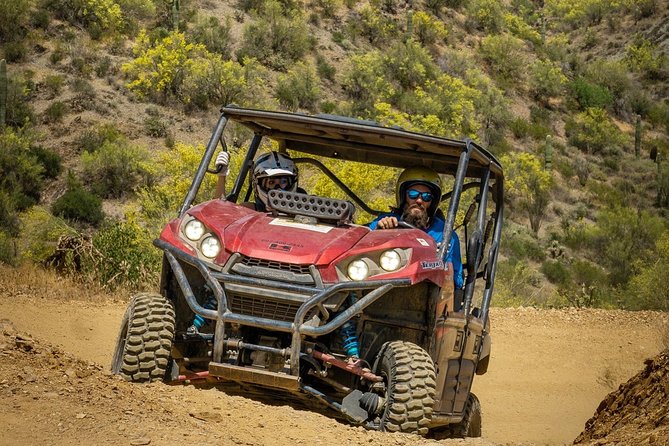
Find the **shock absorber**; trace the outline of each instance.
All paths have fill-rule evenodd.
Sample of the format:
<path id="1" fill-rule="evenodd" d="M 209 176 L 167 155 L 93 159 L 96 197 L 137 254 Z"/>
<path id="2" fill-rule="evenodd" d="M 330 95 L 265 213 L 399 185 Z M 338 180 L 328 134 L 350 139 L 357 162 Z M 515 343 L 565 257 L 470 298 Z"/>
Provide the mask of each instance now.
<path id="1" fill-rule="evenodd" d="M 343 340 L 343 347 L 348 357 L 359 357 L 359 340 L 356 332 L 357 330 L 356 320 L 350 319 L 340 327 L 340 334 Z M 351 292 L 349 296 L 349 306 L 354 304 L 357 300 L 356 292 Z"/>
<path id="2" fill-rule="evenodd" d="M 192 327 L 199 331 L 202 327 L 207 325 L 211 322 L 200 315 L 196 314 L 193 319 Z M 212 294 L 208 294 L 207 298 L 203 305 L 204 308 L 213 310 L 217 308 L 217 303 L 216 299 Z"/>

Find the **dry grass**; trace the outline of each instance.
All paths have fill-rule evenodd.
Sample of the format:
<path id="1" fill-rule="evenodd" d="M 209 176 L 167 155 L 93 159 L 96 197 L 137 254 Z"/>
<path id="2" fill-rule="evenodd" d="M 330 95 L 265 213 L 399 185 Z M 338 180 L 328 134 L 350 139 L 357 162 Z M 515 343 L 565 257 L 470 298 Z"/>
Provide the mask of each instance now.
<path id="1" fill-rule="evenodd" d="M 62 276 L 53 271 L 30 264 L 25 264 L 15 268 L 0 263 L 0 294 L 4 297 L 37 296 L 54 301 L 63 300 L 68 301 L 75 300 L 91 302 L 100 302 L 109 300 L 126 301 L 131 294 L 126 290 L 118 290 L 112 293 L 104 291 L 94 284 L 79 282 L 76 278 Z"/>

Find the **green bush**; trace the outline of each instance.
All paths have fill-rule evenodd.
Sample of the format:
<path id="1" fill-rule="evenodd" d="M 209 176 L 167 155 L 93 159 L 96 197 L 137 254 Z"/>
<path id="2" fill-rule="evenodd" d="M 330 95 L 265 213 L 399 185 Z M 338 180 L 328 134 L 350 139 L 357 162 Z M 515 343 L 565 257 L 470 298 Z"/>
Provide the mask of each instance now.
<path id="1" fill-rule="evenodd" d="M 386 79 L 383 74 L 385 71 L 383 55 L 377 51 L 373 51 L 365 54 L 352 56 L 348 68 L 343 75 L 342 86 L 346 94 L 353 102 L 353 108 L 352 113 L 355 115 L 363 115 L 370 112 L 376 102 L 389 100 L 395 93 L 395 89 L 390 81 Z"/>
<path id="2" fill-rule="evenodd" d="M 29 24 L 30 12 L 35 2 L 34 0 L 0 0 L 0 42 L 9 42 L 15 40 L 19 40 L 24 36 L 26 28 Z"/>
<path id="3" fill-rule="evenodd" d="M 38 202 L 42 191 L 44 168 L 35 155 L 31 154 L 30 147 L 32 140 L 31 135 L 21 131 L 15 131 L 11 128 L 6 128 L 0 135 L 0 191 L 6 193 L 11 207 L 17 211 L 22 211 Z"/>
<path id="4" fill-rule="evenodd" d="M 368 39 L 370 43 L 379 46 L 389 43 L 397 35 L 399 31 L 396 23 L 384 14 L 377 8 L 371 5 L 367 5 L 359 10 L 360 20 L 357 24 L 360 28 L 360 34 Z"/>
<path id="5" fill-rule="evenodd" d="M 2 56 L 8 63 L 21 62 L 25 61 L 28 51 L 28 50 L 22 40 L 17 42 L 8 42 L 3 45 L 2 52 Z"/>
<path id="6" fill-rule="evenodd" d="M 297 10 L 291 10 L 284 15 L 280 3 L 275 0 L 267 0 L 261 11 L 254 15 L 254 21 L 245 25 L 243 33 L 243 40 L 237 54 L 237 59 L 252 58 L 256 59 L 263 64 L 277 70 L 284 70 L 288 68 L 289 64 L 302 58 L 312 46 L 309 28 L 303 15 Z"/>
<path id="7" fill-rule="evenodd" d="M 0 263 L 4 263 L 15 267 L 18 263 L 18 250 L 16 246 L 16 241 L 9 233 L 2 229 L 0 229 Z"/>
<path id="8" fill-rule="evenodd" d="M 81 157 L 82 173 L 86 183 L 90 186 L 92 191 L 103 198 L 119 198 L 135 191 L 138 187 L 151 184 L 153 180 L 153 167 L 150 162 L 149 153 L 145 148 L 133 145 L 124 139 L 113 143 L 105 141 L 99 149 L 92 153 L 84 152 Z"/>
<path id="9" fill-rule="evenodd" d="M 494 34 L 500 32 L 504 26 L 504 5 L 498 0 L 469 0 L 467 3 L 467 17 L 469 25 L 479 30 L 484 31 L 490 34 Z"/>
<path id="10" fill-rule="evenodd" d="M 488 64 L 491 72 L 494 73 L 503 83 L 517 85 L 524 80 L 527 63 L 524 51 L 524 43 L 519 39 L 515 37 L 507 35 L 490 35 L 483 38 L 480 49 L 482 55 Z"/>
<path id="11" fill-rule="evenodd" d="M 509 126 L 515 138 L 521 139 L 527 137 L 529 133 L 530 123 L 525 119 L 521 117 L 516 117 L 510 122 Z"/>
<path id="12" fill-rule="evenodd" d="M 330 81 L 334 81 L 335 79 L 336 68 L 326 60 L 326 58 L 319 53 L 316 57 L 316 67 L 318 75 L 322 78 Z"/>
<path id="13" fill-rule="evenodd" d="M 320 85 L 319 78 L 314 67 L 298 61 L 298 63 L 284 75 L 279 75 L 276 92 L 276 96 L 281 104 L 290 110 L 295 111 L 301 108 L 305 108 L 314 111 L 320 96 Z"/>
<path id="14" fill-rule="evenodd" d="M 30 152 L 44 168 L 44 176 L 47 178 L 54 179 L 59 175 L 62 170 L 62 159 L 60 155 L 50 150 L 40 146 L 34 145 L 30 145 Z"/>
<path id="15" fill-rule="evenodd" d="M 48 75 L 44 81 L 44 85 L 50 98 L 53 98 L 59 95 L 65 83 L 65 77 L 61 75 Z"/>
<path id="16" fill-rule="evenodd" d="M 112 123 L 102 123 L 97 128 L 85 130 L 80 136 L 76 142 L 76 145 L 85 152 L 91 153 L 96 151 L 106 143 L 115 143 L 125 138 L 124 137 L 120 130 Z"/>
<path id="17" fill-rule="evenodd" d="M 198 18 L 189 33 L 189 35 L 193 41 L 204 45 L 209 52 L 220 54 L 223 58 L 228 59 L 231 57 L 231 47 L 233 42 L 231 32 L 231 18 L 227 17 L 225 24 L 221 25 L 220 21 L 215 17 Z"/>
<path id="18" fill-rule="evenodd" d="M 46 109 L 43 116 L 44 123 L 52 124 L 61 122 L 63 118 L 68 111 L 68 108 L 66 104 L 60 101 L 55 101 L 50 104 Z"/>
<path id="19" fill-rule="evenodd" d="M 528 77 L 529 89 L 536 99 L 546 102 L 551 98 L 560 97 L 567 82 L 567 78 L 563 73 L 559 65 L 555 62 L 543 60 L 538 60 L 529 65 Z"/>
<path id="20" fill-rule="evenodd" d="M 87 30 L 94 39 L 100 37 L 102 32 L 118 32 L 122 30 L 123 26 L 123 16 L 121 8 L 118 3 L 113 0 L 42 0 L 42 6 L 53 12 L 57 18 L 64 20 L 76 26 L 82 26 Z"/>
<path id="21" fill-rule="evenodd" d="M 541 266 L 541 271 L 552 284 L 564 287 L 568 286 L 571 282 L 571 275 L 569 267 L 561 261 L 550 259 L 543 262 Z"/>
<path id="22" fill-rule="evenodd" d="M 89 261 L 86 270 L 104 287 L 112 290 L 122 286 L 137 289 L 142 289 L 148 287 L 154 287 L 157 282 L 161 256 L 159 251 L 152 246 L 152 238 L 155 236 L 147 231 L 134 221 L 130 220 L 125 222 L 115 222 L 97 232 L 93 238 L 93 243 L 98 255 Z"/>
<path id="23" fill-rule="evenodd" d="M 448 35 L 448 31 L 442 22 L 437 18 L 423 11 L 417 11 L 413 16 L 414 33 L 418 41 L 423 45 L 427 46 L 436 44 L 444 41 Z"/>
<path id="24" fill-rule="evenodd" d="M 605 109 L 609 109 L 613 104 L 613 96 L 609 90 L 605 87 L 589 82 L 583 78 L 576 78 L 570 85 L 570 89 L 581 110 L 584 110 L 591 107 Z"/>
<path id="25" fill-rule="evenodd" d="M 502 239 L 501 249 L 501 253 L 507 257 L 517 260 L 529 259 L 538 262 L 542 262 L 546 258 L 546 254 L 535 235 L 531 234 L 527 229 L 520 227 L 505 229 L 505 233 Z"/>
<path id="26" fill-rule="evenodd" d="M 611 151 L 621 147 L 623 143 L 623 136 L 621 132 L 610 119 L 608 114 L 605 110 L 598 108 L 589 108 L 566 121 L 565 130 L 569 143 L 583 151 L 589 154 L 611 153 Z"/>
<path id="27" fill-rule="evenodd" d="M 58 246 L 59 239 L 64 236 L 78 236 L 77 232 L 64 221 L 63 219 L 53 215 L 45 208 L 40 206 L 33 206 L 20 215 L 22 229 L 21 235 L 18 239 L 18 246 L 21 257 L 39 264 L 44 264 L 53 256 Z"/>
<path id="28" fill-rule="evenodd" d="M 54 202 L 52 209 L 53 214 L 71 221 L 80 222 L 84 222 L 96 226 L 100 224 L 104 219 L 104 214 L 102 208 L 102 199 L 98 196 L 87 191 L 78 184 L 71 184 L 69 190 Z"/>
<path id="29" fill-rule="evenodd" d="M 647 309 L 665 311 L 669 311 L 669 287 L 666 278 L 669 277 L 669 232 L 665 231 L 656 243 L 653 255 L 651 255 L 649 261 L 641 262 L 635 266 L 635 274 L 630 280 L 628 289 L 629 297 L 626 303 L 629 308 L 634 309 Z"/>

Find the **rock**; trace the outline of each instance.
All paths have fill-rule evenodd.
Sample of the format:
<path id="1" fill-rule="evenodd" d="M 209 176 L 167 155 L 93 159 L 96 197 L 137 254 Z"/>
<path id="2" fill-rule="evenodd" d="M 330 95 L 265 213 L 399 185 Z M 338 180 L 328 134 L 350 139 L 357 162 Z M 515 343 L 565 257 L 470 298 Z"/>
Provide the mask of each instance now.
<path id="1" fill-rule="evenodd" d="M 30 338 L 17 335 L 15 339 L 15 343 L 16 347 L 24 351 L 28 352 L 33 350 L 34 348 L 34 341 Z"/>
<path id="2" fill-rule="evenodd" d="M 130 444 L 132 446 L 139 446 L 150 445 L 151 443 L 151 439 L 147 437 L 143 437 L 139 438 L 131 439 Z"/>

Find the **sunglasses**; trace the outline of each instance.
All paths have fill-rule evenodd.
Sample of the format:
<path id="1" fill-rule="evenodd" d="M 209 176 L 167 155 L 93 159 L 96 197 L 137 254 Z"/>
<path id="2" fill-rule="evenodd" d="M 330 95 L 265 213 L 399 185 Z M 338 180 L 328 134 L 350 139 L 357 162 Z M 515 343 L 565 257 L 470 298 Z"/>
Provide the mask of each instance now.
<path id="1" fill-rule="evenodd" d="M 423 202 L 431 202 L 433 198 L 433 194 L 430 192 L 421 192 L 417 190 L 413 189 L 409 189 L 407 193 L 408 198 L 412 200 L 416 200 L 420 197 Z"/>

